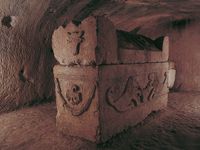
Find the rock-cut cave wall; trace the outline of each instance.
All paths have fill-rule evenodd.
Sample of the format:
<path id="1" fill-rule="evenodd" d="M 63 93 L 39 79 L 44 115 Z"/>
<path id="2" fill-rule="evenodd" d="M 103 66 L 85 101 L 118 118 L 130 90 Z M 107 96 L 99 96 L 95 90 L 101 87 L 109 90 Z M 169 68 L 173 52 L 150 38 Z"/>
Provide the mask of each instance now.
<path id="1" fill-rule="evenodd" d="M 154 37 L 164 35 L 168 35 L 170 39 L 170 43 L 169 60 L 175 62 L 176 73 L 176 77 L 175 84 L 173 88 L 174 91 L 200 91 L 200 59 L 200 47 L 199 43 L 200 35 L 200 23 L 198 18 L 196 19 L 183 18 L 183 19 L 176 20 L 169 23 L 163 24 L 165 25 L 162 24 L 153 28 L 149 28 L 148 30 L 144 31 L 143 30 L 143 34 L 147 35 L 150 37 Z"/>
<path id="2" fill-rule="evenodd" d="M 0 86 L 0 113 L 12 110 L 24 105 L 51 99 L 54 95 L 54 86 L 52 70 L 53 66 L 56 62 L 54 58 L 51 46 L 51 39 L 53 31 L 60 25 L 65 25 L 74 18 L 80 21 L 101 5 L 105 3 L 105 7 L 93 14 L 103 14 L 107 7 L 107 0 L 72 0 L 9 0 L 0 0 Z M 200 90 L 199 77 L 199 73 L 198 69 L 200 64 L 198 59 L 199 51 L 199 46 L 198 42 L 199 36 L 199 29 L 198 25 L 190 26 L 181 31 L 172 31 L 166 26 L 161 23 L 159 27 L 155 26 L 150 26 L 151 22 L 146 23 L 149 29 L 138 32 L 151 37 L 157 37 L 163 35 L 169 35 L 171 40 L 170 47 L 170 60 L 175 61 L 177 69 L 177 79 L 175 84 L 175 88 L 180 86 L 180 90 Z M 113 17 L 108 15 L 108 18 L 119 28 L 118 21 L 122 19 L 119 18 L 113 12 Z M 121 26 L 125 25 L 129 22 L 128 26 L 131 28 L 137 27 L 136 24 L 128 19 L 127 21 L 123 21 Z M 115 10 L 112 2 L 109 6 Z M 120 8 L 124 6 L 120 4 Z M 136 14 L 140 12 L 132 12 Z M 176 21 L 174 25 L 178 25 Z M 121 11 L 122 10 L 118 10 L 114 12 Z M 144 24 L 141 26 L 144 28 Z"/>
<path id="3" fill-rule="evenodd" d="M 49 0 L 40 0 L 40 2 L 33 0 L 0 0 L 0 65 L 0 86 L 1 84 L 0 93 L 0 113 L 3 112 L 15 109 L 21 105 L 32 103 L 35 100 L 39 100 L 48 99 L 52 96 L 53 86 L 52 75 L 51 71 L 54 60 L 50 46 L 50 42 L 44 41 L 44 39 L 41 35 L 39 27 L 41 24 L 41 20 L 43 16 L 49 5 Z M 48 29 L 45 30 L 49 33 Z"/>
<path id="4" fill-rule="evenodd" d="M 185 18 L 176 20 L 169 23 L 167 21 L 167 25 L 171 24 L 169 25 L 171 26 L 161 25 L 155 28 L 152 28 L 147 31 L 142 31 L 144 32 L 143 34 L 153 37 L 164 35 L 168 35 L 170 40 L 169 53 L 169 60 L 175 62 L 176 74 L 176 78 L 174 86 L 172 90 L 177 91 L 200 91 L 200 59 L 200 46 L 199 42 L 200 36 L 200 22 L 198 18 L 192 18 L 192 15 L 191 18 Z"/>
<path id="5" fill-rule="evenodd" d="M 1 84 L 0 93 L 0 113 L 10 111 L 22 106 L 36 103 L 47 100 L 53 99 L 54 95 L 53 67 L 56 63 L 51 46 L 51 38 L 54 30 L 61 25 L 65 25 L 75 17 L 85 17 L 102 1 L 92 0 L 17 0 L 0 0 L 0 86 Z M 90 8 L 88 12 L 88 7 Z"/>
<path id="6" fill-rule="evenodd" d="M 174 61 L 175 62 L 176 70 L 177 70 L 176 79 L 174 87 L 175 90 L 180 91 L 200 91 L 200 46 L 199 42 L 200 36 L 200 22 L 194 22 L 183 30 L 176 32 L 172 32 L 170 36 L 171 37 L 170 54 L 170 60 Z"/>

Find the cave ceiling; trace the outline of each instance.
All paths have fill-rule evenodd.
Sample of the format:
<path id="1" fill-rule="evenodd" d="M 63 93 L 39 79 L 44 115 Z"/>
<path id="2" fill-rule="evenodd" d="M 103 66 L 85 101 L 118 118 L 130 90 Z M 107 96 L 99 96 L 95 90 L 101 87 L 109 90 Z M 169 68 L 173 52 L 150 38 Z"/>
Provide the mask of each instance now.
<path id="1" fill-rule="evenodd" d="M 164 29 L 171 28 L 179 28 L 184 27 L 194 21 L 198 20 L 200 12 L 200 0 L 101 0 L 96 0 L 93 5 L 94 6 L 88 5 L 90 6 L 85 7 L 85 11 L 81 13 L 77 18 L 82 18 L 79 16 L 84 16 L 84 13 L 88 14 L 97 15 L 102 15 L 108 17 L 115 25 L 117 29 L 128 31 L 132 31 L 136 29 L 136 28 L 142 31 L 147 31 L 151 29 L 166 28 Z"/>

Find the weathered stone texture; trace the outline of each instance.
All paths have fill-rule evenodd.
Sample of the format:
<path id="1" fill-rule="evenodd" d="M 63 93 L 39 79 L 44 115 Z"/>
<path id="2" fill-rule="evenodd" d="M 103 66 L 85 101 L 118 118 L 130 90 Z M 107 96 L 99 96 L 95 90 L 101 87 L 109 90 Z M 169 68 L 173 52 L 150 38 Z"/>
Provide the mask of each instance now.
<path id="1" fill-rule="evenodd" d="M 0 93 L 0 113 L 15 109 L 21 105 L 26 104 L 37 99 L 38 100 L 49 98 L 53 92 L 53 88 L 52 73 L 50 73 L 54 58 L 48 47 L 44 48 L 44 43 L 42 46 L 38 41 L 43 40 L 38 33 L 37 26 L 40 22 L 40 20 L 48 7 L 49 3 L 49 0 L 41 0 L 39 4 L 37 1 L 27 0 L 23 1 L 17 0 L 0 0 L 0 21 L 1 19 L 0 28 L 0 86 L 1 84 Z"/>
<path id="2" fill-rule="evenodd" d="M 105 141 L 117 133 L 130 126 L 135 125 L 143 120 L 152 111 L 162 109 L 167 106 L 168 94 L 167 81 L 168 63 L 159 63 L 155 64 L 137 64 L 129 65 L 99 66 L 95 68 L 91 67 L 68 67 L 58 66 L 54 67 L 54 71 L 56 86 L 57 107 L 58 111 L 57 116 L 57 125 L 59 130 L 66 134 L 85 138 L 97 142 Z"/>
<path id="3" fill-rule="evenodd" d="M 181 31 L 175 31 L 169 34 L 172 38 L 170 41 L 170 60 L 174 62 L 176 67 L 176 78 L 175 83 L 173 89 L 177 91 L 199 91 L 200 89 L 200 71 L 199 73 L 200 67 L 200 60 L 199 62 L 200 55 L 199 51 L 200 47 L 199 42 L 200 34 L 200 22 L 196 22 L 196 23 L 189 26 L 184 30 L 180 32 Z"/>
<path id="4" fill-rule="evenodd" d="M 126 65 L 108 66 L 104 66 L 100 67 L 99 72 L 99 98 L 100 104 L 101 136 L 101 140 L 104 141 L 128 127 L 135 125 L 143 120 L 153 111 L 156 111 L 164 108 L 167 106 L 168 96 L 168 85 L 167 83 L 168 63 L 155 63 L 150 64 L 146 63 L 147 64 L 134 64 Z"/>
<path id="5" fill-rule="evenodd" d="M 99 110 L 98 89 L 97 80 L 98 74 L 97 70 L 91 67 L 79 68 L 71 68 L 59 66 L 55 66 L 54 69 L 55 80 L 56 86 L 57 108 L 58 111 L 57 116 L 57 122 L 58 130 L 71 135 L 80 137 L 88 139 L 92 141 L 97 141 L 97 134 L 100 123 L 99 122 Z"/>
<path id="6" fill-rule="evenodd" d="M 168 94 L 168 62 L 169 42 L 168 37 L 164 37 L 159 40 L 154 41 L 143 36 L 122 31 L 116 31 L 112 23 L 104 17 L 89 17 L 77 25 L 71 22 L 67 27 L 61 27 L 54 32 L 52 41 L 56 59 L 61 63 L 54 67 L 54 76 L 56 85 L 57 117 L 57 127 L 62 133 L 80 137 L 99 143 L 107 140 L 111 137 L 129 126 L 135 125 L 144 119 L 153 111 L 160 110 L 167 106 Z M 124 43 L 133 46 L 129 51 L 122 49 Z M 134 48 L 135 42 L 140 46 L 145 47 L 145 50 L 139 50 Z"/>
<path id="7" fill-rule="evenodd" d="M 106 64 L 117 63 L 117 41 L 116 32 L 114 27 L 112 23 L 107 19 L 103 17 L 89 17 L 78 24 L 71 22 L 65 27 L 61 26 L 54 32 L 52 40 L 53 48 L 56 59 L 58 60 L 60 64 L 65 65 L 71 66 L 76 65 L 87 65 Z"/>
<path id="8" fill-rule="evenodd" d="M 120 47 L 119 50 L 119 56 L 120 62 L 125 63 L 140 63 L 157 62 L 167 62 L 169 58 L 169 36 L 168 38 L 167 36 L 163 38 L 162 47 L 162 48 L 158 50 L 159 49 L 153 50 L 145 49 L 141 50 L 138 48 L 126 48 Z M 150 44 L 151 44 L 152 43 L 147 43 Z M 142 40 L 141 42 L 143 42 Z M 148 45 L 150 46 L 152 45 Z"/>
<path id="9" fill-rule="evenodd" d="M 0 0 L 0 86 L 1 84 L 0 93 L 0 113 L 12 110 L 26 104 L 27 105 L 44 100 L 50 99 L 54 96 L 53 67 L 56 61 L 53 55 L 51 41 L 53 31 L 59 26 L 67 23 L 73 19 L 91 0 L 83 0 L 75 2 L 70 0 L 62 0 L 58 1 L 52 0 Z"/>
<path id="10" fill-rule="evenodd" d="M 54 33 L 52 38 L 53 44 L 54 54 L 56 58 L 59 62 L 60 64 L 65 65 L 81 64 L 88 65 L 95 62 L 95 49 L 97 45 L 96 32 L 96 20 L 92 17 L 88 18 L 81 23 L 80 25 L 76 25 L 72 22 L 71 22 L 66 26 L 68 27 L 59 27 Z"/>
<path id="11" fill-rule="evenodd" d="M 63 65 L 71 66 L 78 65 L 86 65 L 117 64 L 121 63 L 126 64 L 135 63 L 158 62 L 164 62 L 168 61 L 169 53 L 169 38 L 164 36 L 161 41 L 161 48 L 156 47 L 155 43 L 147 43 L 147 48 L 142 50 L 135 47 L 131 48 L 127 48 L 121 47 L 121 43 L 123 42 L 128 45 L 128 44 L 133 45 L 134 43 L 127 42 L 126 39 L 120 38 L 120 35 L 117 36 L 117 32 L 114 26 L 111 21 L 104 17 L 89 17 L 78 24 L 71 21 L 66 27 L 61 26 L 54 32 L 52 41 L 54 53 L 56 58 L 62 66 Z M 135 34 L 126 33 L 136 38 L 141 38 L 141 36 Z M 143 41 L 143 39 L 137 40 L 142 43 L 142 44 L 149 41 Z M 151 46 L 155 48 L 152 51 L 150 48 Z"/>

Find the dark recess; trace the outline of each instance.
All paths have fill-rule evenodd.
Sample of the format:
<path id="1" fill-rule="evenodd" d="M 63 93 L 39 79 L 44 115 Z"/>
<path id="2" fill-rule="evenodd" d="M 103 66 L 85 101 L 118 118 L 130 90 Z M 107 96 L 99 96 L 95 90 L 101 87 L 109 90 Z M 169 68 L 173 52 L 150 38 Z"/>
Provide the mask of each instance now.
<path id="1" fill-rule="evenodd" d="M 3 17 L 3 19 L 1 21 L 2 25 L 8 27 L 9 28 L 13 26 L 11 24 L 12 20 L 11 16 L 7 16 Z"/>

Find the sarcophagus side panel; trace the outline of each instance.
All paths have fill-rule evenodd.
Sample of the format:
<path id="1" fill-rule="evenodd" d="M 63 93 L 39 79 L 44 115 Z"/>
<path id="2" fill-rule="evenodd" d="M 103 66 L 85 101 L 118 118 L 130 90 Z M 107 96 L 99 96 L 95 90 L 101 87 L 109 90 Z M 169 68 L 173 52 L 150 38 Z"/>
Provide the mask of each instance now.
<path id="1" fill-rule="evenodd" d="M 57 114 L 57 124 L 58 128 L 62 133 L 74 136 L 76 136 L 88 139 L 92 141 L 98 141 L 99 135 L 98 137 L 99 125 L 99 107 L 98 94 L 96 78 L 97 73 L 95 69 L 91 68 L 72 68 L 59 66 L 55 66 L 54 71 L 56 88 L 56 92 Z"/>
<path id="2" fill-rule="evenodd" d="M 133 126 L 145 119 L 151 112 L 165 108 L 167 106 L 168 94 L 167 80 L 168 68 L 168 63 L 158 63 L 154 64 L 138 64 L 128 65 L 106 66 L 100 67 L 99 75 L 100 79 L 99 81 L 100 85 L 99 88 L 100 98 L 99 98 L 101 109 L 101 127 L 102 142 L 108 139 L 117 133 L 130 126 Z"/>
<path id="3" fill-rule="evenodd" d="M 91 141 L 99 143 L 107 140 L 111 137 L 130 126 L 133 126 L 145 119 L 152 111 L 160 110 L 167 106 L 168 94 L 168 66 L 169 42 L 168 37 L 163 37 L 153 40 L 141 35 L 116 30 L 111 21 L 104 17 L 89 17 L 81 22 L 72 22 L 65 26 L 61 26 L 54 32 L 52 41 L 55 58 L 58 60 L 59 64 L 54 67 L 54 75 L 56 88 L 57 118 L 56 120 L 58 128 L 62 133 L 87 139 Z"/>

